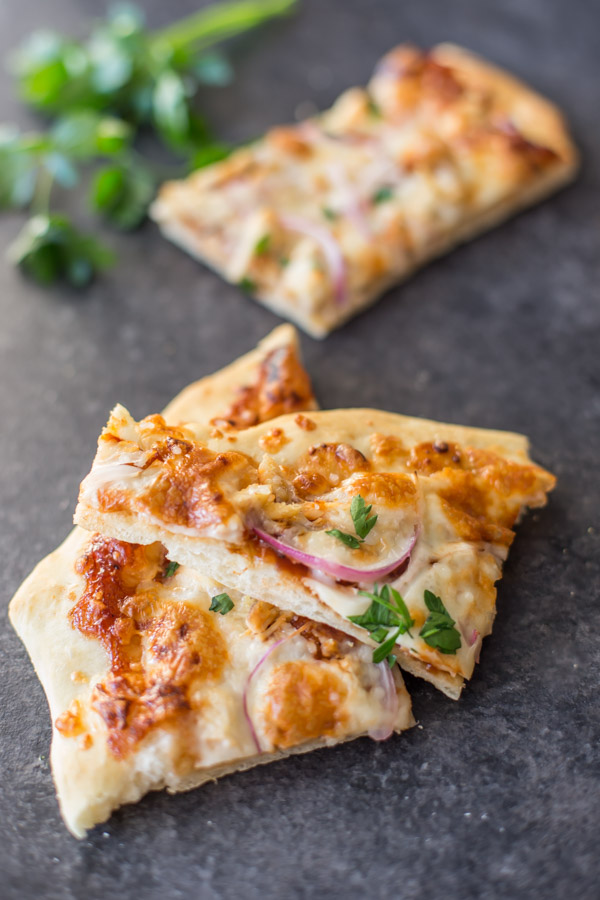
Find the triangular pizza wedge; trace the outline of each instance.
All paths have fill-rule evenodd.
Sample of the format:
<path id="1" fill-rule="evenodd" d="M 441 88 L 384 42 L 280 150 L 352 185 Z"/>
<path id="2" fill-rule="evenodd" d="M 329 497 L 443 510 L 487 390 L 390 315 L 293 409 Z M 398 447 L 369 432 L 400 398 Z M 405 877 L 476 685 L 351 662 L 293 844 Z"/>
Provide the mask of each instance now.
<path id="1" fill-rule="evenodd" d="M 404 668 L 431 681 L 452 697 L 458 697 L 477 660 L 483 637 L 490 633 L 495 612 L 496 583 L 514 535 L 513 528 L 526 507 L 542 506 L 556 479 L 530 460 L 526 438 L 521 435 L 445 424 L 366 409 L 326 411 L 281 417 L 235 435 L 206 439 L 193 425 L 171 429 L 158 416 L 135 422 L 123 407 L 116 407 L 101 437 L 92 470 L 82 483 L 75 521 L 116 538 L 145 543 L 162 540 L 171 558 L 191 566 L 244 593 L 287 608 L 376 645 L 375 659 L 394 653 Z"/>
<path id="2" fill-rule="evenodd" d="M 367 87 L 347 90 L 328 111 L 300 123 L 271 129 L 263 138 L 238 150 L 224 160 L 163 186 L 151 211 L 165 235 L 281 315 L 294 321 L 315 337 L 323 337 L 431 259 L 500 222 L 574 178 L 578 156 L 558 108 L 511 75 L 462 48 L 443 43 L 427 51 L 401 45 L 381 59 Z"/>
<path id="3" fill-rule="evenodd" d="M 379 739 L 413 724 L 409 698 L 397 669 L 373 665 L 368 648 L 342 634 L 231 591 L 212 612 L 213 598 L 223 594 L 224 588 L 209 578 L 170 562 L 161 545 L 143 546 L 105 539 L 76 527 L 66 541 L 37 566 L 19 589 L 8 607 L 11 621 L 25 645 L 48 698 L 53 724 L 51 765 L 63 817 L 71 833 L 82 838 L 86 829 L 106 819 L 112 810 L 154 789 L 185 790 L 229 772 L 367 733 Z M 189 386 L 164 410 L 169 423 L 206 416 L 205 434 L 235 434 L 239 429 L 286 410 L 313 410 L 316 405 L 308 376 L 301 365 L 296 332 L 288 325 L 276 329 L 255 349 L 226 368 Z"/>

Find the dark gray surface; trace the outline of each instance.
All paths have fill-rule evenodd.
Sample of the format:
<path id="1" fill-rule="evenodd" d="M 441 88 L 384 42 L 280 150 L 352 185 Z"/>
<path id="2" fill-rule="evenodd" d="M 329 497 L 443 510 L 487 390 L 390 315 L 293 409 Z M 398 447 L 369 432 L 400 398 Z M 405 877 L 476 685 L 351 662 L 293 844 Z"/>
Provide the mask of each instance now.
<path id="1" fill-rule="evenodd" d="M 0 632 L 3 673 L 0 683 L 0 896 L 4 898 L 221 898 L 397 897 L 408 898 L 594 898 L 598 897 L 599 773 L 599 592 L 600 226 L 600 15 L 589 0 L 377 2 L 305 0 L 297 18 L 268 29 L 240 52 L 237 84 L 211 97 L 210 104 L 223 135 L 243 139 L 292 114 L 308 98 L 323 106 L 348 84 L 364 81 L 377 57 L 397 41 L 457 40 L 503 63 L 555 98 L 567 110 L 586 162 L 574 187 L 432 266 L 322 344 L 303 339 L 305 356 L 324 406 L 366 405 L 469 424 L 521 430 L 530 433 L 536 458 L 560 476 L 549 507 L 523 522 L 500 588 L 496 629 L 483 648 L 481 665 L 459 704 L 408 678 L 420 727 L 379 747 L 365 740 L 232 777 L 179 798 L 156 795 L 118 813 L 81 843 L 68 836 L 59 817 L 48 766 L 49 720 L 43 695 L 24 650 L 3 616 Z M 138 416 L 160 409 L 179 388 L 247 350 L 279 321 L 163 241 L 151 225 L 119 241 L 120 267 L 83 296 L 39 291 L 0 262 L 1 497 L 0 516 L 5 605 L 23 577 L 68 532 L 79 480 L 90 464 L 96 438 L 113 402 L 122 401 Z M 0 46 L 5 52 L 35 24 L 77 29 L 102 5 L 89 0 L 4 0 L 0 7 Z M 27 122 L 6 76 L 0 80 L 0 118 Z M 164 3 L 146 3 L 153 25 L 195 7 L 193 0 Z M 0 246 L 6 246 L 19 220 L 0 219 Z"/>

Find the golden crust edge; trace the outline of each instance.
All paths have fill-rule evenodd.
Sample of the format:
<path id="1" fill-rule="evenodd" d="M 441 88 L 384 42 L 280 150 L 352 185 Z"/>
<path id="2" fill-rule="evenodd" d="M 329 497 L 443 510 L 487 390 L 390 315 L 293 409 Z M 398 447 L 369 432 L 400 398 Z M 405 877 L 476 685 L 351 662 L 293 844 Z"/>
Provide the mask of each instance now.
<path id="1" fill-rule="evenodd" d="M 443 42 L 434 46 L 431 51 L 431 56 L 442 65 L 447 65 L 485 84 L 496 93 L 504 97 L 516 120 L 515 124 L 526 137 L 555 151 L 561 158 L 567 170 L 564 174 L 566 180 L 575 175 L 579 161 L 579 154 L 570 136 L 566 120 L 563 113 L 555 103 L 504 68 L 461 46 L 448 42 Z"/>

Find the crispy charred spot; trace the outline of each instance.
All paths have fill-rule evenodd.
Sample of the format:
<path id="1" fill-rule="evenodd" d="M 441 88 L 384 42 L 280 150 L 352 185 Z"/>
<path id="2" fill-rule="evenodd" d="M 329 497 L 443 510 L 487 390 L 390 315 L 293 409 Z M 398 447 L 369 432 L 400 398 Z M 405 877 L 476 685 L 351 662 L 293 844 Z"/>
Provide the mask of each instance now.
<path id="1" fill-rule="evenodd" d="M 136 505 L 151 512 L 164 522 L 201 529 L 224 521 L 234 514 L 233 506 L 224 498 L 220 484 L 221 478 L 229 479 L 238 489 L 246 486 L 252 480 L 251 473 L 255 470 L 247 457 L 232 450 L 216 454 L 201 444 L 169 439 L 154 449 L 162 464 L 159 475 L 146 492 L 136 498 Z"/>
<path id="2" fill-rule="evenodd" d="M 260 366 L 256 383 L 240 388 L 238 398 L 229 410 L 212 420 L 212 424 L 219 428 L 239 430 L 264 422 L 283 414 L 314 407 L 315 401 L 309 376 L 303 367 L 293 347 L 281 347 L 270 352 L 265 358 Z"/>
<path id="3" fill-rule="evenodd" d="M 315 430 L 317 426 L 315 422 L 311 419 L 302 414 L 298 414 L 294 420 L 297 426 L 301 428 L 306 431 Z"/>
<path id="4" fill-rule="evenodd" d="M 476 480 L 471 473 L 459 472 L 451 474 L 459 476 L 450 478 L 450 486 L 439 489 L 439 494 L 444 512 L 461 538 L 467 541 L 486 541 L 510 546 L 514 537 L 514 532 L 494 521 L 489 511 L 486 493 L 477 485 Z"/>
<path id="5" fill-rule="evenodd" d="M 299 461 L 296 467 L 296 474 L 292 481 L 293 488 L 298 496 L 302 497 L 315 496 L 323 493 L 338 485 L 353 473 L 370 470 L 370 463 L 360 451 L 345 443 L 331 444 L 324 443 L 317 445 L 313 445 Z"/>
<path id="6" fill-rule="evenodd" d="M 422 475 L 429 475 L 449 467 L 455 467 L 461 463 L 461 456 L 460 449 L 457 444 L 441 441 L 432 442 L 428 441 L 414 446 L 407 461 L 407 468 Z"/>
<path id="7" fill-rule="evenodd" d="M 277 453 L 290 440 L 285 435 L 283 429 L 276 427 L 278 428 L 273 428 L 259 439 L 259 443 L 262 449 L 270 453 Z"/>
<path id="8" fill-rule="evenodd" d="M 394 436 L 375 433 L 370 438 L 371 451 L 378 461 L 392 463 L 407 456 L 408 452 L 402 441 L 398 438 Z"/>
<path id="9" fill-rule="evenodd" d="M 107 745 L 115 757 L 122 758 L 155 726 L 168 720 L 173 713 L 191 707 L 190 690 L 198 680 L 213 679 L 219 675 L 227 659 L 226 645 L 212 619 L 207 613 L 182 603 L 161 604 L 149 583 L 154 581 L 158 588 L 164 573 L 164 551 L 159 544 L 143 547 L 96 536 L 75 567 L 85 580 L 84 592 L 69 614 L 72 626 L 86 636 L 100 641 L 107 653 L 110 673 L 92 691 L 92 705 L 107 727 Z M 138 589 L 142 582 L 145 590 Z"/>
<path id="10" fill-rule="evenodd" d="M 389 507 L 402 507 L 408 505 L 412 506 L 416 502 L 417 488 L 412 476 L 401 473 L 373 472 L 358 476 L 353 482 L 353 489 L 362 495 L 366 502 L 374 503 Z"/>
<path id="11" fill-rule="evenodd" d="M 75 737 L 85 733 L 85 727 L 82 719 L 80 705 L 78 701 L 74 700 L 66 711 L 57 717 L 54 724 L 57 730 L 65 737 Z"/>
<path id="12" fill-rule="evenodd" d="M 382 77 L 390 83 L 386 95 L 386 111 L 391 114 L 406 113 L 413 111 L 420 106 L 434 104 L 441 106 L 449 105 L 457 101 L 464 92 L 463 87 L 451 68 L 437 62 L 434 57 L 413 46 L 403 46 L 386 55 L 377 68 L 376 76 L 378 80 Z M 379 90 L 376 96 L 379 100 Z"/>
<path id="13" fill-rule="evenodd" d="M 100 640 L 108 656 L 111 669 L 118 670 L 128 666 L 127 639 L 132 637 L 135 630 L 132 620 L 126 609 L 126 599 L 135 591 L 135 587 L 139 582 L 152 579 L 163 569 L 164 551 L 160 544 L 143 546 L 105 538 L 95 534 L 85 553 L 76 562 L 75 569 L 85 580 L 84 592 L 69 613 L 69 619 L 72 626 L 85 636 Z"/>
<path id="14" fill-rule="evenodd" d="M 267 142 L 278 151 L 298 157 L 305 158 L 311 155 L 313 151 L 309 142 L 302 137 L 297 127 L 291 126 L 281 126 L 272 129 L 267 133 L 266 138 Z"/>
<path id="15" fill-rule="evenodd" d="M 527 158 L 533 168 L 545 168 L 550 164 L 554 163 L 559 159 L 559 155 L 552 149 L 533 142 L 528 139 L 519 131 L 511 120 L 507 119 L 503 119 L 497 125 L 498 130 L 506 137 L 510 149 L 518 154 Z"/>
<path id="16" fill-rule="evenodd" d="M 264 713 L 264 727 L 267 738 L 275 747 L 284 749 L 317 738 L 336 736 L 345 725 L 347 718 L 345 703 L 347 696 L 346 686 L 330 664 L 322 662 L 290 661 L 276 667 L 272 673 L 266 697 L 267 701 Z"/>

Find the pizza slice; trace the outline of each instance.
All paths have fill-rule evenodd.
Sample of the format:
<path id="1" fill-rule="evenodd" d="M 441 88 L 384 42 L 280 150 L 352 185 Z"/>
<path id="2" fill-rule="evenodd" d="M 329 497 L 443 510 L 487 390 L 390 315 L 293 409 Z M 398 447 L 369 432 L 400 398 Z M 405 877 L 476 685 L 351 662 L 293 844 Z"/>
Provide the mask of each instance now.
<path id="1" fill-rule="evenodd" d="M 166 788 L 171 792 L 188 790 L 225 774 L 367 734 L 379 740 L 413 725 L 409 698 L 397 667 L 373 664 L 369 647 L 343 633 L 230 590 L 195 571 L 169 561 L 161 544 L 142 546 L 109 539 L 76 528 L 61 547 L 39 564 L 14 598 L 10 608 L 11 621 L 26 646 L 47 695 L 53 722 L 51 761 L 61 812 L 68 828 L 78 838 L 122 804 L 135 802 L 149 791 Z"/>
<path id="2" fill-rule="evenodd" d="M 347 635 L 244 596 L 168 559 L 162 545 L 143 546 L 112 540 L 76 528 L 60 547 L 43 560 L 18 590 L 9 607 L 10 620 L 26 646 L 48 698 L 53 724 L 51 765 L 63 817 L 70 831 L 79 838 L 118 807 L 156 789 L 185 790 L 227 773 L 364 734 L 380 739 L 412 725 L 409 699 L 398 670 L 373 664 L 369 649 Z M 316 404 L 307 374 L 300 363 L 296 331 L 288 325 L 276 329 L 254 350 L 226 368 L 186 388 L 164 411 L 168 422 L 206 415 L 205 433 L 232 436 L 246 424 L 260 422 L 284 410 L 313 410 Z"/>
<path id="3" fill-rule="evenodd" d="M 165 235 L 281 315 L 292 320 L 315 337 L 323 337 L 426 262 L 551 193 L 574 176 L 578 157 L 559 111 L 551 103 L 507 73 L 459 47 L 441 43 L 427 53 L 410 46 L 398 47 L 382 59 L 366 89 L 354 88 L 344 93 L 330 110 L 300 124 L 272 129 L 261 139 L 185 179 L 163 185 L 152 213 Z"/>
<path id="4" fill-rule="evenodd" d="M 374 661 L 393 653 L 405 669 L 427 679 L 455 699 L 472 673 L 484 636 L 490 633 L 495 612 L 496 583 L 514 535 L 513 528 L 526 507 L 543 506 L 555 480 L 551 474 L 530 462 L 526 438 L 515 434 L 449 425 L 371 410 L 338 410 L 283 416 L 227 438 L 200 439 L 192 426 L 170 428 L 157 416 L 136 423 L 123 407 L 116 407 L 103 433 L 91 472 L 82 483 L 75 521 L 87 528 L 121 539 L 144 543 L 162 540 L 171 559 L 199 569 L 234 589 L 287 608 L 375 645 Z"/>

